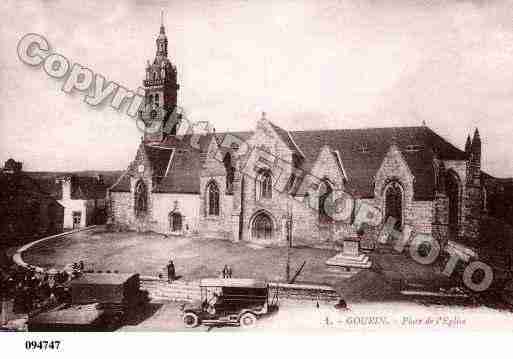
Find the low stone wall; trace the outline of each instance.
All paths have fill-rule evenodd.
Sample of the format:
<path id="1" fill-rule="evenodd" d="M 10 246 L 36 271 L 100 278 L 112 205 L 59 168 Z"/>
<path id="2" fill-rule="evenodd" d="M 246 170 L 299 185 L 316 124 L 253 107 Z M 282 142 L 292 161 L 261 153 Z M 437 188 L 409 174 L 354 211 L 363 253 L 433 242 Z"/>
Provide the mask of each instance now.
<path id="1" fill-rule="evenodd" d="M 341 298 L 336 291 L 330 286 L 297 284 L 277 283 L 269 283 L 272 296 L 273 296 L 277 293 L 279 299 L 298 300 L 308 300 L 322 302 L 333 302 L 337 301 Z"/>
<path id="2" fill-rule="evenodd" d="M 200 300 L 200 293 L 199 282 L 176 281 L 169 283 L 165 280 L 153 277 L 141 276 L 141 289 L 148 291 L 151 299 L 155 300 L 189 302 Z"/>
<path id="3" fill-rule="evenodd" d="M 165 280 L 154 277 L 141 276 L 141 287 L 149 292 L 150 297 L 154 300 L 189 302 L 200 299 L 199 281 L 193 281 L 189 282 L 183 281 L 176 281 L 169 283 Z M 340 298 L 336 291 L 330 286 L 277 283 L 269 283 L 270 289 L 270 299 L 277 295 L 279 299 L 294 300 L 307 300 L 323 302 L 332 302 L 336 301 Z"/>

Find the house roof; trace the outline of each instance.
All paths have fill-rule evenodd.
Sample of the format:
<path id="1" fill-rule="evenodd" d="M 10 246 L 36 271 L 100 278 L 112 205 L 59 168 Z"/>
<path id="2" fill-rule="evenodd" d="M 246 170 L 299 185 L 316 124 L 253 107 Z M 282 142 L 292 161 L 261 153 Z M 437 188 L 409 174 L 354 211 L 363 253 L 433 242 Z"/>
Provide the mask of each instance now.
<path id="1" fill-rule="evenodd" d="M 62 183 L 58 180 L 64 177 L 72 177 L 71 199 L 98 199 L 105 198 L 107 189 L 117 180 L 122 173 L 121 171 L 82 171 L 80 172 L 26 172 L 26 174 L 34 180 L 42 191 L 55 199 L 62 199 Z M 101 181 L 98 179 L 101 175 Z"/>
<path id="2" fill-rule="evenodd" d="M 52 196 L 42 189 L 38 182 L 24 173 L 6 174 L 0 170 L 0 200 L 5 200 L 9 201 L 18 198 L 26 198 L 33 197 L 46 198 L 51 200 L 55 200 Z"/>
<path id="3" fill-rule="evenodd" d="M 374 178 L 392 144 L 397 146 L 415 178 L 414 191 L 416 199 L 431 199 L 434 194 L 434 175 L 433 160 L 435 156 L 444 160 L 466 160 L 466 153 L 452 145 L 427 127 L 402 127 L 296 131 L 286 131 L 271 123 L 276 132 L 289 148 L 302 156 L 301 168 L 306 171 L 310 171 L 320 152 L 325 145 L 338 154 L 347 176 L 347 186 L 357 197 L 372 197 Z M 213 135 L 219 145 L 228 134 L 235 136 L 244 141 L 250 138 L 253 132 L 229 132 L 227 133 L 211 133 L 197 138 L 190 135 L 181 137 L 171 136 L 158 144 L 144 146 L 157 178 L 155 192 L 199 193 L 199 180 L 202 162 Z M 129 191 L 129 177 L 126 173 L 110 191 Z M 167 175 L 162 176 L 169 167 Z"/>

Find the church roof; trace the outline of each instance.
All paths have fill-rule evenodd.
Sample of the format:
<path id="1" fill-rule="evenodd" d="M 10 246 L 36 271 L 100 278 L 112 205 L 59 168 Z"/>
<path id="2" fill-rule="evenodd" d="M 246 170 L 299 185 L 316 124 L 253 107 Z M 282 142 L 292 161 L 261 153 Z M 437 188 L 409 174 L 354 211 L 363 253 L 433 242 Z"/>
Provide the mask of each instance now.
<path id="1" fill-rule="evenodd" d="M 305 171 L 309 171 L 323 146 L 327 145 L 334 151 L 338 151 L 348 178 L 348 186 L 358 197 L 373 197 L 373 179 L 392 143 L 397 145 L 415 178 L 414 189 L 416 199 L 432 198 L 434 189 L 434 171 L 432 163 L 436 151 L 440 159 L 465 160 L 465 153 L 449 143 L 428 128 L 421 125 L 421 127 L 402 127 L 328 130 L 308 131 L 291 131 L 290 133 L 298 147 L 302 149 L 305 156 L 305 161 L 302 166 Z"/>
<path id="2" fill-rule="evenodd" d="M 374 178 L 384 158 L 392 144 L 397 145 L 415 178 L 414 187 L 414 195 L 417 200 L 434 198 L 434 175 L 433 160 L 435 156 L 444 160 L 466 160 L 465 152 L 457 148 L 425 126 L 415 127 L 405 127 L 350 129 L 294 131 L 286 131 L 271 123 L 276 132 L 289 148 L 302 156 L 301 168 L 307 172 L 311 169 L 321 150 L 326 145 L 338 153 L 347 175 L 349 189 L 358 197 L 373 197 L 373 186 Z M 152 166 L 157 185 L 153 191 L 164 193 L 199 193 L 201 165 L 213 135 L 220 146 L 227 134 L 235 136 L 242 140 L 248 140 L 254 132 L 228 132 L 230 133 L 212 133 L 196 137 L 189 135 L 181 137 L 171 136 L 157 145 L 146 145 L 146 151 Z M 130 191 L 128 177 L 126 173 L 114 187 L 110 191 Z"/>

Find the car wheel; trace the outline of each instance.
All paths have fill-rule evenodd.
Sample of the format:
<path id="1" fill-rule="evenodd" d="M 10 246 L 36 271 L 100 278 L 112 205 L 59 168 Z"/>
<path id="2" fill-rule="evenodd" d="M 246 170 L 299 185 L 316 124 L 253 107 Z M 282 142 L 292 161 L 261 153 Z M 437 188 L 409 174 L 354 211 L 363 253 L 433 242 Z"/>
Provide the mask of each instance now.
<path id="1" fill-rule="evenodd" d="M 246 313 L 245 313 L 240 317 L 239 322 L 241 327 L 246 328 L 252 327 L 256 324 L 257 318 L 253 313 L 248 312 Z"/>
<path id="2" fill-rule="evenodd" d="M 184 314 L 183 319 L 184 323 L 187 328 L 192 328 L 197 327 L 200 323 L 199 317 L 194 313 L 190 312 Z"/>

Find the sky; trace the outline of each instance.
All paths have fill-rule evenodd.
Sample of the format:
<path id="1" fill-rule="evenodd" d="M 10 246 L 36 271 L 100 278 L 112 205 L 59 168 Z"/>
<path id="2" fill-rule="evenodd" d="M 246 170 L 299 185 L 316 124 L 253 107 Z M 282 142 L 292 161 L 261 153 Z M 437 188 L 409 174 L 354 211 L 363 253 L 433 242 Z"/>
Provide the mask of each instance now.
<path id="1" fill-rule="evenodd" d="M 25 170 L 61 171 L 125 169 L 134 156 L 142 134 L 124 110 L 117 111 L 107 106 L 93 107 L 83 101 L 84 93 L 76 92 L 68 94 L 60 90 L 64 81 L 49 77 L 41 67 L 31 67 L 21 62 L 16 53 L 17 43 L 27 33 L 42 34 L 54 51 L 129 89 L 136 90 L 143 80 L 146 61 L 153 59 L 162 9 L 169 43 L 169 57 L 177 67 L 180 86 L 179 103 L 191 121 L 209 121 L 217 131 L 254 129 L 262 111 L 276 124 L 289 130 L 405 126 L 426 125 L 458 147 L 463 148 L 467 135 L 479 128 L 483 144 L 483 169 L 497 177 L 513 177 L 513 158 L 511 142 L 513 129 L 513 1 L 408 1 L 404 0 L 306 1 L 121 1 L 94 0 L 85 2 L 4 0 L 0 4 L 0 163 L 11 157 L 22 162 Z"/>

